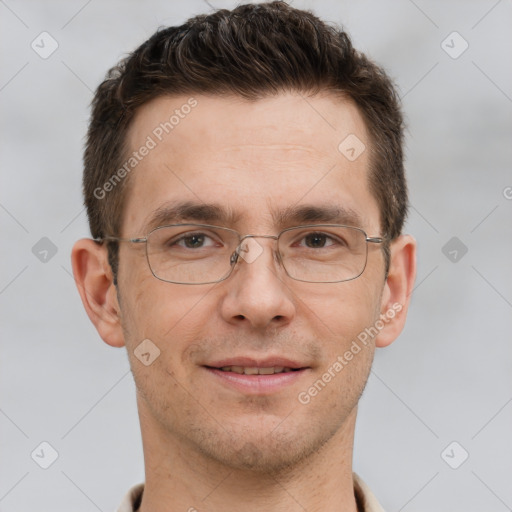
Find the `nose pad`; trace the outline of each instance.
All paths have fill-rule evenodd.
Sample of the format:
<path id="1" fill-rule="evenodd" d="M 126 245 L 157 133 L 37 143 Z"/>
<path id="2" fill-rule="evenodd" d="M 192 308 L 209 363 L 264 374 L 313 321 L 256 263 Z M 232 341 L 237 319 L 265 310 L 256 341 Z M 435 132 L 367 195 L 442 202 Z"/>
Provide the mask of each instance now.
<path id="1" fill-rule="evenodd" d="M 277 264 L 277 265 L 283 269 L 284 269 L 284 267 L 282 257 L 280 252 L 277 248 L 274 252 L 274 257 Z"/>
<path id="2" fill-rule="evenodd" d="M 239 257 L 239 252 L 238 247 L 232 254 L 230 258 L 230 266 L 234 266 L 238 261 Z"/>

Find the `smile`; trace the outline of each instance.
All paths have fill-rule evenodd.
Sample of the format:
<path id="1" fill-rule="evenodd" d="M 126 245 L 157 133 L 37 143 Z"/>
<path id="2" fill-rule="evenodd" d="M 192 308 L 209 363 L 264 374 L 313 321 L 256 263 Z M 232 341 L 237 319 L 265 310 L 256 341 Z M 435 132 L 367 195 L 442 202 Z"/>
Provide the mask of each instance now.
<path id="1" fill-rule="evenodd" d="M 224 372 L 230 372 L 238 374 L 251 375 L 269 375 L 292 372 L 293 371 L 299 371 L 299 368 L 294 368 L 278 366 L 272 367 L 253 367 L 231 366 L 224 366 L 223 368 L 215 368 Z"/>
<path id="2" fill-rule="evenodd" d="M 270 365 L 261 365 L 248 364 L 243 366 L 239 364 L 233 365 L 211 366 L 207 365 L 203 367 L 213 379 L 211 385 L 220 385 L 243 395 L 262 396 L 267 396 L 276 394 L 284 391 L 291 386 L 295 387 L 303 384 L 299 384 L 299 380 L 311 372 L 311 368 L 307 367 L 297 367 Z"/>

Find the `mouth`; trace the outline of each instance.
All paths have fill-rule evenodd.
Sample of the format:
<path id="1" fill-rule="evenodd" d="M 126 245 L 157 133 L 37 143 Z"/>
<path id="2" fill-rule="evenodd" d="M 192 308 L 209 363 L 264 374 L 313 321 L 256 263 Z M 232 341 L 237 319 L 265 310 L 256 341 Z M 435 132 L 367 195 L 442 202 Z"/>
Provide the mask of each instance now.
<path id="1" fill-rule="evenodd" d="M 239 366 L 231 365 L 233 366 L 216 367 L 206 366 L 207 368 L 215 370 L 219 370 L 223 372 L 234 373 L 241 375 L 272 375 L 297 371 L 299 371 L 303 368 L 295 368 L 278 366 L 264 367 L 247 367 Z"/>
<path id="2" fill-rule="evenodd" d="M 312 368 L 298 362 L 280 358 L 257 360 L 249 358 L 232 358 L 210 363 L 202 366 L 221 384 L 244 394 L 257 395 L 268 395 L 280 391 L 296 382 Z"/>

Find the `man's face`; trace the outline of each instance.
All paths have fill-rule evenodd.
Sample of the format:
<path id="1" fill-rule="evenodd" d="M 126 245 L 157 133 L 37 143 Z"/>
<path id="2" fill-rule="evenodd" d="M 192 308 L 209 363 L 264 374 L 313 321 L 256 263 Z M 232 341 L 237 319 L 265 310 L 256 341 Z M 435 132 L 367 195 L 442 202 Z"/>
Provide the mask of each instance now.
<path id="1" fill-rule="evenodd" d="M 373 345 L 364 348 L 305 405 L 297 397 L 319 379 L 350 346 L 357 336 L 379 318 L 384 280 L 384 258 L 380 246 L 369 243 L 367 268 L 358 279 L 334 284 L 298 282 L 288 277 L 275 257 L 276 240 L 259 238 L 263 252 L 250 263 L 241 258 L 228 280 L 215 284 L 191 285 L 164 283 L 153 276 L 146 261 L 144 244 L 121 244 L 118 288 L 124 335 L 137 387 L 141 418 L 190 452 L 201 454 L 232 467 L 275 470 L 301 460 L 336 436 L 343 436 L 343 429 L 352 417 L 367 379 L 373 355 Z M 187 222 L 225 226 L 244 234 L 277 235 L 282 229 L 303 224 L 350 223 L 364 229 L 369 236 L 381 236 L 378 205 L 368 188 L 368 150 L 351 162 L 337 148 L 350 133 L 369 145 L 367 132 L 360 114 L 352 103 L 329 96 L 306 98 L 291 94 L 250 102 L 237 98 L 216 98 L 196 95 L 197 106 L 158 142 L 153 131 L 187 101 L 188 97 L 161 97 L 142 107 L 134 120 L 128 141 L 132 151 L 145 144 L 148 134 L 159 143 L 134 169 L 127 195 L 121 237 L 143 237 L 150 231 L 153 212 L 169 208 L 169 214 L 181 205 L 194 206 L 186 217 L 161 217 L 160 224 Z M 213 369 L 222 366 L 271 367 L 289 364 L 302 369 L 281 375 L 245 375 Z M 159 348 L 161 355 L 148 367 L 135 358 L 134 350 L 146 338 Z"/>

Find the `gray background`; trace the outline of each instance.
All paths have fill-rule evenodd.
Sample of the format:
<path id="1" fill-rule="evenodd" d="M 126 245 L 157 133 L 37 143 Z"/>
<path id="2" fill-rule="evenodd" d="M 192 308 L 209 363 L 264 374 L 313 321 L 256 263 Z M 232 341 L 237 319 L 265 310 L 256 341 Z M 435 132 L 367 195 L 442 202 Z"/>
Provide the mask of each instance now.
<path id="1" fill-rule="evenodd" d="M 419 242 L 419 269 L 408 324 L 398 342 L 377 353 L 373 372 L 361 403 L 355 445 L 355 466 L 388 511 L 512 511 L 512 359 L 511 354 L 512 300 L 511 275 L 512 175 L 511 170 L 512 54 L 511 2 L 494 0 L 435 2 L 404 0 L 346 2 L 294 0 L 293 6 L 311 8 L 327 21 L 344 24 L 358 47 L 383 64 L 399 85 L 408 119 L 407 158 L 412 207 L 407 229 Z M 70 249 L 76 239 L 89 235 L 81 197 L 81 156 L 92 92 L 110 66 L 152 34 L 158 26 L 179 24 L 191 15 L 209 11 L 211 7 L 201 0 L 133 2 L 86 0 L 36 2 L 0 0 L 1 73 L 0 78 L 0 118 L 2 122 L 0 212 L 4 247 L 0 281 L 0 303 L 3 327 L 0 366 L 0 511 L 52 510 L 63 511 L 114 510 L 129 486 L 143 479 L 143 462 L 133 383 L 125 352 L 103 344 L 83 311 L 70 271 Z M 30 46 L 46 30 L 60 45 L 48 59 L 41 58 Z M 51 461 L 48 448 L 37 448 L 45 440 L 58 452 L 58 458 L 46 471 L 37 464 Z M 210 0 L 214 7 L 234 7 L 235 1 Z M 456 30 L 470 47 L 458 57 L 464 41 L 451 33 Z M 461 460 L 466 450 L 470 457 L 457 469 L 453 469 Z M 43 237 L 49 238 L 58 252 L 53 253 Z"/>

